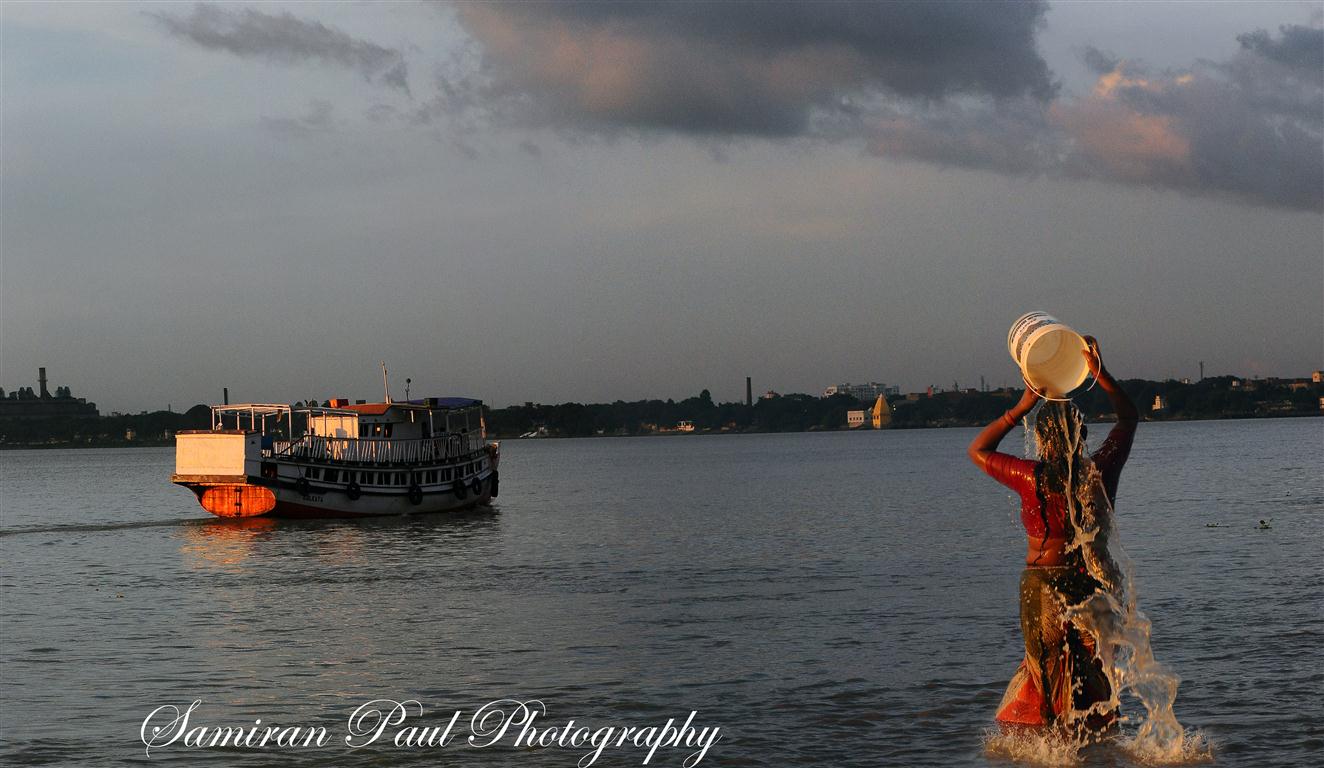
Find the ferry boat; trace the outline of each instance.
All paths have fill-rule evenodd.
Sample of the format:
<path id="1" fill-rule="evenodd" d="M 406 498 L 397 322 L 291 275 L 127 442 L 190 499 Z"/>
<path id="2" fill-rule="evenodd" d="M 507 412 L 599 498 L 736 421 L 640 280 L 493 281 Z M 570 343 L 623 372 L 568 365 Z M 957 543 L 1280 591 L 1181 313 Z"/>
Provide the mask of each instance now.
<path id="1" fill-rule="evenodd" d="M 220 517 L 370 517 L 459 510 L 487 504 L 498 494 L 499 443 L 486 441 L 480 401 L 466 398 L 433 398 L 395 402 L 349 404 L 345 399 L 329 401 L 326 407 L 252 403 L 211 406 L 211 429 L 179 431 L 176 436 L 176 466 L 172 482 L 192 490 L 205 510 Z"/>

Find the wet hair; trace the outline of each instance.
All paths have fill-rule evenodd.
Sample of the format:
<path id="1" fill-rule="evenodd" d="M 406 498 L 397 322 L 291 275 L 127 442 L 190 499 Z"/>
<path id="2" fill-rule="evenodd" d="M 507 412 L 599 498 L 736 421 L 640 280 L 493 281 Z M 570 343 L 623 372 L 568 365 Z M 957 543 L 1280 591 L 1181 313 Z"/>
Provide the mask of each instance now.
<path id="1" fill-rule="evenodd" d="M 1066 531 L 1073 539 L 1085 516 L 1093 517 L 1092 481 L 1092 464 L 1085 452 L 1086 427 L 1080 410 L 1070 401 L 1046 401 L 1040 408 L 1036 417 L 1034 431 L 1040 461 L 1035 468 L 1035 488 L 1045 533 L 1043 541 L 1047 541 L 1049 528 L 1048 515 L 1048 495 L 1054 493 L 1061 496 L 1068 509 L 1067 521 L 1073 530 Z"/>
<path id="2" fill-rule="evenodd" d="M 1050 468 L 1049 480 L 1058 486 L 1064 481 L 1069 467 L 1084 457 L 1086 430 L 1082 414 L 1074 404 L 1068 401 L 1047 401 L 1040 408 L 1036 417 L 1034 431 L 1040 461 Z"/>

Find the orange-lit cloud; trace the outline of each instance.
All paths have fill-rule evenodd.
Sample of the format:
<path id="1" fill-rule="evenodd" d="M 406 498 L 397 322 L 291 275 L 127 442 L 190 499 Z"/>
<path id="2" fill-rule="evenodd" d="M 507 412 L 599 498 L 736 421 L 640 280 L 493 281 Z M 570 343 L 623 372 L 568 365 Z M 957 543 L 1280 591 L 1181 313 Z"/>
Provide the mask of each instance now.
<path id="1" fill-rule="evenodd" d="M 889 94 L 902 98 L 941 98 L 961 94 L 1002 99 L 1030 96 L 1045 102 L 1055 91 L 1047 67 L 1034 48 L 1034 33 L 1047 5 L 1041 2 L 958 4 L 880 4 L 790 2 L 773 4 L 727 3 L 590 3 L 462 4 L 455 11 L 461 24 L 481 45 L 489 79 L 485 100 L 517 96 L 525 123 L 546 122 L 593 130 L 675 131 L 714 135 L 790 136 L 806 134 L 818 114 L 848 115 L 843 106 L 856 97 Z"/>
<path id="2" fill-rule="evenodd" d="M 1193 82 L 1193 75 L 1184 74 L 1162 81 L 1127 76 L 1120 67 L 1100 75 L 1090 95 L 1077 101 L 1056 103 L 1049 110 L 1050 123 L 1062 130 L 1079 162 L 1087 164 L 1100 175 L 1127 182 L 1150 183 L 1190 173 L 1191 145 L 1173 116 L 1164 114 L 1145 114 L 1118 97 L 1129 89 L 1158 93 L 1169 88 L 1181 88 Z"/>

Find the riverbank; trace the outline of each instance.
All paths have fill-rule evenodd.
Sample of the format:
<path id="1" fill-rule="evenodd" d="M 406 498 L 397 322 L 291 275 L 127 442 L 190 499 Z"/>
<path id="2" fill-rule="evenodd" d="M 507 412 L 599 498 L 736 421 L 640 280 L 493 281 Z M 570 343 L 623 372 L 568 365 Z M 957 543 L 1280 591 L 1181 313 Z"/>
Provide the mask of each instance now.
<path id="1" fill-rule="evenodd" d="M 581 439 L 585 437 L 632 437 L 647 438 L 684 437 L 698 435 L 794 434 L 798 432 L 845 433 L 873 430 L 866 428 L 850 428 L 844 427 L 828 428 L 812 427 L 804 430 L 792 431 L 778 431 L 753 429 L 739 430 L 697 430 L 693 432 L 664 431 L 621 434 L 567 435 L 548 434 L 529 438 L 511 434 L 489 433 L 488 438 L 495 440 L 540 440 Z M 16 443 L 0 443 L 0 451 L 14 450 L 82 449 L 163 448 L 173 448 L 175 443 L 172 437 L 168 440 L 54 442 L 24 444 Z M 1324 417 L 1324 411 L 1314 412 L 1167 418 L 1162 419 L 1142 418 L 1144 423 L 1251 420 Z M 933 429 L 970 428 L 984 426 L 983 422 L 955 422 L 931 425 L 896 425 L 886 428 L 890 431 L 913 431 Z M 1116 419 L 1090 419 L 1089 423 L 1110 424 Z"/>
<path id="2" fill-rule="evenodd" d="M 872 422 L 872 404 L 841 395 L 826 397 L 798 394 L 764 396 L 751 403 L 714 403 L 707 390 L 683 400 L 654 400 L 600 404 L 565 403 L 554 405 L 530 403 L 487 412 L 489 436 L 507 438 L 530 434 L 555 437 L 626 436 L 680 433 L 681 424 L 693 428 L 693 433 L 772 433 L 846 430 L 850 411 L 864 411 L 866 425 Z M 1172 381 L 1125 380 L 1121 384 L 1147 421 L 1185 421 L 1324 415 L 1324 383 L 1301 380 L 1246 380 L 1235 377 L 1215 377 L 1196 383 Z M 1022 390 L 1007 388 L 988 391 L 950 389 L 889 397 L 881 419 L 887 428 L 902 429 L 982 426 L 997 418 L 1019 399 Z M 1100 387 L 1079 394 L 1074 401 L 1091 422 L 1113 419 L 1111 405 Z"/>
<path id="3" fill-rule="evenodd" d="M 483 410 L 489 438 L 512 439 L 527 435 L 543 437 L 644 436 L 696 434 L 743 434 L 848 431 L 848 413 L 864 411 L 870 424 L 874 403 L 865 403 L 844 395 L 768 394 L 751 403 L 715 403 L 707 389 L 684 400 L 648 400 L 592 404 L 566 403 L 551 405 L 532 403 Z M 1303 379 L 1243 379 L 1224 375 L 1197 382 L 1130 380 L 1120 382 L 1147 421 L 1193 421 L 1324 416 L 1324 383 Z M 0 449 L 172 446 L 179 430 L 209 428 L 211 408 L 198 404 L 182 413 L 168 411 L 87 418 L 0 419 Z M 890 396 L 880 419 L 888 429 L 917 429 L 983 426 L 1005 412 L 1020 396 L 1021 390 L 1008 388 L 988 391 L 954 389 Z M 1097 387 L 1079 394 L 1074 401 L 1090 421 L 1111 421 L 1113 412 L 1105 394 Z"/>

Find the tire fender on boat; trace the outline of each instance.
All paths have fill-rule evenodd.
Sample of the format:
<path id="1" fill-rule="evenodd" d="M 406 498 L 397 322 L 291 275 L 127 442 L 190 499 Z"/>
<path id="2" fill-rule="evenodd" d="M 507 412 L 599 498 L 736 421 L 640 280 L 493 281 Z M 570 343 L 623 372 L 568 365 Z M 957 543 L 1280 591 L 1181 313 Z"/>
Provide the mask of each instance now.
<path id="1" fill-rule="evenodd" d="M 474 495 L 477 496 L 481 495 L 482 489 L 482 482 L 480 478 L 475 477 L 471 483 L 470 488 Z"/>
<path id="2" fill-rule="evenodd" d="M 347 486 L 345 492 L 348 499 L 353 500 L 358 500 L 361 496 L 361 489 L 359 485 L 356 481 L 351 480 Z"/>
<path id="3" fill-rule="evenodd" d="M 461 499 L 462 500 L 466 498 L 467 494 L 463 481 L 460 479 L 454 480 L 453 488 L 453 492 L 457 499 Z"/>
<path id="4" fill-rule="evenodd" d="M 499 482 L 499 471 L 493 470 L 490 477 L 489 486 L 489 492 L 491 497 L 494 498 L 498 496 Z"/>
<path id="5" fill-rule="evenodd" d="M 306 497 L 310 495 L 311 488 L 310 483 L 306 476 L 298 478 L 295 484 L 295 489 L 301 496 Z"/>
<path id="6" fill-rule="evenodd" d="M 416 483 L 410 485 L 407 492 L 407 497 L 411 504 L 418 505 L 422 503 L 423 499 L 423 492 L 420 486 Z"/>

